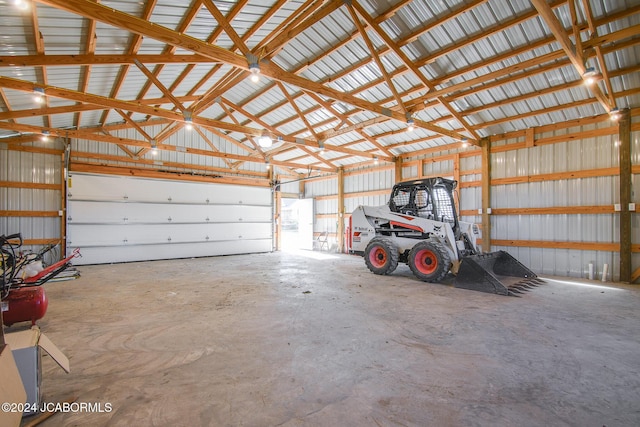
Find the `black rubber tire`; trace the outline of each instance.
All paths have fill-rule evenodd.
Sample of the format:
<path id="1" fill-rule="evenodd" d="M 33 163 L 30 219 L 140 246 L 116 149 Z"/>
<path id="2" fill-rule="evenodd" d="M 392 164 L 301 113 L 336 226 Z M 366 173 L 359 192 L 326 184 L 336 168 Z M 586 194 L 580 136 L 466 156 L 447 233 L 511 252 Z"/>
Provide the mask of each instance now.
<path id="1" fill-rule="evenodd" d="M 451 259 L 449 254 L 443 245 L 436 241 L 431 240 L 419 242 L 411 249 L 408 256 L 408 263 L 411 270 L 418 279 L 428 282 L 440 282 L 446 277 L 451 267 Z"/>
<path id="2" fill-rule="evenodd" d="M 387 275 L 392 273 L 397 268 L 399 259 L 399 253 L 396 246 L 390 238 L 376 237 L 371 240 L 365 249 L 364 256 L 365 262 L 369 270 L 375 274 L 382 275 Z"/>

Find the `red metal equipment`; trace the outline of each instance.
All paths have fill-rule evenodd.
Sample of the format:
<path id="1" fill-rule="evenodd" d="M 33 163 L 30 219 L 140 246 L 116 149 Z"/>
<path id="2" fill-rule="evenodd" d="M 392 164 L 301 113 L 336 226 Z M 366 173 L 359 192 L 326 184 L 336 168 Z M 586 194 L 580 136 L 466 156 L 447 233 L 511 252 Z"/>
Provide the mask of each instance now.
<path id="1" fill-rule="evenodd" d="M 15 323 L 29 321 L 34 325 L 36 321 L 44 317 L 48 306 L 48 300 L 43 286 L 27 286 L 13 289 L 2 302 L 3 308 L 3 321 L 4 325 L 9 326 Z"/>
<path id="2" fill-rule="evenodd" d="M 2 307 L 2 323 L 7 326 L 20 322 L 31 321 L 32 325 L 45 315 L 48 305 L 48 300 L 43 285 L 69 267 L 71 259 L 80 256 L 78 249 L 71 255 L 43 269 L 40 264 L 41 271 L 31 277 L 25 277 L 30 266 L 37 262 L 41 264 L 41 253 L 34 256 L 17 251 L 23 243 L 20 233 L 9 236 L 0 235 L 0 296 Z"/>

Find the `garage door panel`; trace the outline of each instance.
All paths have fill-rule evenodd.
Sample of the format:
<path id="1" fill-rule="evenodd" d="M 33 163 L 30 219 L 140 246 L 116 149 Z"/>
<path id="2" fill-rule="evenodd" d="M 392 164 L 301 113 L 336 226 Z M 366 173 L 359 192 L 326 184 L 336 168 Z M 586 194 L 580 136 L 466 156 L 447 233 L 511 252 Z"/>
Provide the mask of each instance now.
<path id="1" fill-rule="evenodd" d="M 78 265 L 85 265 L 124 262 L 156 260 L 212 256 L 242 254 L 250 252 L 271 252 L 271 239 L 264 240 L 211 242 L 204 242 L 197 244 L 185 244 L 177 243 L 153 245 L 125 246 L 99 247 L 88 247 L 81 249 L 82 257 L 74 259 L 73 264 Z M 247 251 L 247 246 L 252 247 L 253 251 Z"/>
<path id="2" fill-rule="evenodd" d="M 122 223 L 127 215 L 126 210 L 127 206 L 123 204 L 119 206 L 102 202 L 90 201 L 74 201 L 73 203 L 69 203 L 67 207 L 67 221 L 75 223 Z"/>
<path id="3" fill-rule="evenodd" d="M 219 203 L 224 204 L 248 204 L 271 205 L 271 200 L 270 190 L 263 187 L 255 187 L 221 184 L 210 184 L 187 182 L 175 182 L 164 180 L 147 179 L 127 177 L 92 175 L 86 174 L 72 174 L 71 179 L 71 184 L 69 188 L 70 198 L 81 200 L 129 201 L 148 202 L 157 202 L 199 204 Z M 149 191 L 152 187 L 153 191 Z"/>
<path id="4" fill-rule="evenodd" d="M 155 224 L 139 227 L 123 224 L 112 225 L 108 224 L 81 224 L 75 225 L 73 240 L 69 239 L 69 243 L 75 247 L 79 247 L 122 244 L 150 244 L 170 242 L 198 242 L 227 240 L 266 239 L 271 237 L 271 225 L 266 223 L 245 223 L 242 228 L 230 227 L 226 224 Z"/>
<path id="5" fill-rule="evenodd" d="M 271 214 L 271 206 L 265 206 L 215 205 L 163 205 L 162 209 L 154 210 L 149 206 L 145 204 L 129 204 L 126 208 L 126 217 L 129 222 L 140 222 L 144 221 L 165 223 L 169 221 L 174 222 L 241 222 L 264 221 L 269 219 Z"/>
<path id="6" fill-rule="evenodd" d="M 269 220 L 271 213 L 271 206 L 241 205 L 204 205 L 170 204 L 127 203 L 101 202 L 76 200 L 68 208 L 68 221 L 75 224 L 94 223 L 132 224 L 137 223 L 200 223 L 215 222 L 219 223 L 230 222 L 255 222 Z"/>

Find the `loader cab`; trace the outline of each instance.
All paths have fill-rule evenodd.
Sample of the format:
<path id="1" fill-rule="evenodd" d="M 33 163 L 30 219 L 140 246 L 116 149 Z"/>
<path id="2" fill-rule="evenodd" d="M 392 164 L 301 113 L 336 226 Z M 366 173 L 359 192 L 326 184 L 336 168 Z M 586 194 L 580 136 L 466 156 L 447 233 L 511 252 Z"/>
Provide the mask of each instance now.
<path id="1" fill-rule="evenodd" d="M 458 228 L 458 224 L 453 195 L 453 191 L 457 184 L 456 181 L 443 178 L 430 178 L 426 179 L 409 181 L 396 184 L 393 188 L 389 204 L 390 211 L 428 219 L 440 222 L 449 222 L 455 232 Z"/>

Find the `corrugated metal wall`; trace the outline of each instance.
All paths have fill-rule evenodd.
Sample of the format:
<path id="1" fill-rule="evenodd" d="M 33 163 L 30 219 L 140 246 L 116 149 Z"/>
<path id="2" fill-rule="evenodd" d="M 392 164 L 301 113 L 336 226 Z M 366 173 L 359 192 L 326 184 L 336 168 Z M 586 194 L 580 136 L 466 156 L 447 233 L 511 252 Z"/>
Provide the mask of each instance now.
<path id="1" fill-rule="evenodd" d="M 595 207 L 612 209 L 619 200 L 619 177 L 618 172 L 619 142 L 610 122 L 601 121 L 594 123 L 536 134 L 536 141 L 572 135 L 566 141 L 510 150 L 506 149 L 509 145 L 523 142 L 524 137 L 495 141 L 490 159 L 492 179 L 537 177 L 548 174 L 548 179 L 534 179 L 529 182 L 493 185 L 491 189 L 491 206 L 493 210 L 520 208 L 546 208 Z M 491 216 L 491 239 L 498 241 L 529 241 L 583 243 L 603 246 L 619 243 L 619 214 L 614 212 L 598 213 L 495 214 Z M 601 278 L 604 264 L 608 264 L 610 280 L 619 281 L 620 252 L 609 250 L 567 249 L 537 247 L 533 244 L 527 247 L 494 245 L 491 250 L 506 250 L 539 274 L 575 277 L 588 277 L 589 263 L 594 265 L 597 280 Z M 394 183 L 394 168 L 385 169 L 345 173 L 344 183 L 345 201 L 345 213 L 350 213 L 359 205 L 382 205 L 387 203 L 389 191 Z M 482 207 L 481 171 L 482 163 L 480 149 L 469 153 L 461 149 L 459 159 L 460 184 L 457 190 L 460 210 L 465 212 L 463 220 L 481 223 L 481 215 L 471 215 Z M 305 187 L 305 197 L 315 197 L 316 216 L 315 232 L 328 231 L 333 234 L 337 229 L 337 178 L 309 181 Z M 403 166 L 403 180 L 425 176 L 454 177 L 455 163 L 447 151 L 430 157 L 424 156 Z M 640 131 L 633 131 L 631 139 L 632 165 L 640 165 Z M 592 177 L 555 179 L 550 175 L 580 171 L 592 172 Z M 632 217 L 632 243 L 636 245 L 640 242 L 640 227 L 636 213 Z M 640 264 L 640 254 L 632 253 L 632 266 L 635 270 Z M 633 189 L 640 184 L 638 174 L 632 176 Z M 640 204 L 640 198 L 634 193 L 631 201 Z M 581 139 L 575 138 L 575 134 L 592 135 Z M 634 118 L 634 123 L 640 122 L 640 118 Z"/>
<path id="2" fill-rule="evenodd" d="M 492 179 L 532 176 L 618 167 L 618 134 L 600 136 L 496 153 L 491 155 Z M 523 208 L 609 206 L 619 203 L 619 175 L 605 175 L 573 179 L 550 179 L 539 182 L 499 185 L 492 186 L 491 209 L 510 208 Z M 538 240 L 548 242 L 582 242 L 606 244 L 619 242 L 618 213 L 595 213 L 591 214 L 496 215 L 492 216 L 492 239 L 507 240 Z M 610 251 L 494 246 L 493 250 L 505 249 L 537 273 L 573 277 L 587 277 L 589 263 L 594 263 L 598 278 L 602 273 L 604 264 L 608 264 L 610 277 L 619 281 L 619 253 Z M 610 127 L 608 122 L 540 134 L 537 138 L 548 138 L 575 132 L 587 132 Z M 638 152 L 637 131 L 633 136 L 633 151 Z M 515 142 L 506 140 L 495 145 L 500 146 Z M 637 218 L 635 226 L 637 232 Z"/>
<path id="3" fill-rule="evenodd" d="M 0 234 L 9 235 L 20 232 L 27 243 L 21 249 L 37 251 L 43 247 L 45 241 L 59 241 L 61 237 L 61 217 L 58 212 L 62 209 L 62 160 L 60 154 L 49 154 L 34 152 L 30 152 L 31 145 L 40 146 L 47 149 L 56 148 L 62 150 L 62 142 L 58 140 L 45 143 L 24 144 L 27 151 L 8 150 L 6 145 L 0 145 L 0 180 L 7 184 L 0 186 L 0 211 L 6 212 L 0 217 Z M 27 242 L 38 242 L 32 244 Z"/>

